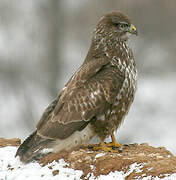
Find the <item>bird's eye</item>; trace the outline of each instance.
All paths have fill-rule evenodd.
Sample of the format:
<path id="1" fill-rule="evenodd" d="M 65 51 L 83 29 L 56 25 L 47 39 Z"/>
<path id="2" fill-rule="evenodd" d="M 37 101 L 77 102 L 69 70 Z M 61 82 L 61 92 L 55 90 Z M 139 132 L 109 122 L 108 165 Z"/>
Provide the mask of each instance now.
<path id="1" fill-rule="evenodd" d="M 124 29 L 130 26 L 128 25 L 130 24 L 124 23 L 119 23 L 118 28 L 119 26 L 119 29 L 123 30 Z"/>

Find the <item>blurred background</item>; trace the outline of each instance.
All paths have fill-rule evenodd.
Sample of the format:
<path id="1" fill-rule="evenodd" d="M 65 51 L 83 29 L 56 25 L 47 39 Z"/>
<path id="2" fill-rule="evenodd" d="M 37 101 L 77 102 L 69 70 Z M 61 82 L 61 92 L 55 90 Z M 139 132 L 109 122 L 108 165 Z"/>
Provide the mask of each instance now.
<path id="1" fill-rule="evenodd" d="M 174 153 L 176 152 L 176 56 L 176 1 L 146 0 L 76 0 L 32 0 L 28 1 L 18 0 L 1 0 L 0 3 L 0 137 L 10 138 L 17 137 L 24 139 L 34 130 L 36 124 L 47 105 L 53 100 L 72 74 L 76 71 L 83 61 L 88 51 L 93 31 L 100 17 L 106 13 L 113 10 L 120 10 L 128 14 L 137 28 L 139 33 L 139 37 L 133 37 L 130 43 L 133 49 L 138 69 L 138 89 L 136 94 L 135 101 L 121 128 L 117 131 L 118 141 L 121 143 L 141 143 L 146 142 L 154 146 L 165 146 Z"/>

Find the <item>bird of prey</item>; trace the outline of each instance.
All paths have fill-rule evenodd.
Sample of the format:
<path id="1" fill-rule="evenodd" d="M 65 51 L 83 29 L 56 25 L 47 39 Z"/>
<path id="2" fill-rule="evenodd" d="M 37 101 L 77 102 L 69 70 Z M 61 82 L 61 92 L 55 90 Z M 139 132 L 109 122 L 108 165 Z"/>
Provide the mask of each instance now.
<path id="1" fill-rule="evenodd" d="M 137 35 L 137 29 L 131 22 L 128 16 L 118 11 L 114 11 L 109 13 L 108 13 L 100 19 L 94 31 L 89 51 L 83 63 L 80 67 L 70 79 L 58 95 L 46 109 L 36 127 L 36 129 L 20 146 L 17 151 L 16 156 L 19 156 L 21 161 L 25 162 L 29 162 L 39 158 L 45 153 L 50 152 L 56 153 L 76 147 L 77 147 L 93 138 L 94 136 L 98 136 L 100 139 L 100 145 L 93 148 L 95 150 L 113 151 L 112 146 L 118 147 L 120 146 L 115 139 L 114 133 L 120 125 L 128 111 L 133 101 L 136 89 L 137 70 L 132 51 L 128 45 L 128 40 L 130 35 L 133 34 Z M 108 143 L 104 143 L 104 139 L 111 135 L 112 142 Z"/>

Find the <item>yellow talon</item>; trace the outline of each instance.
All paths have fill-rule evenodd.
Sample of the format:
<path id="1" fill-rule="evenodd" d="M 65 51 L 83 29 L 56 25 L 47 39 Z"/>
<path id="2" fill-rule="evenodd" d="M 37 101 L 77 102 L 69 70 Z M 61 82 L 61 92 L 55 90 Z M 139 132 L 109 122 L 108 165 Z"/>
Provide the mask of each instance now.
<path id="1" fill-rule="evenodd" d="M 101 150 L 105 152 L 118 152 L 118 151 L 113 149 L 114 147 L 117 148 L 121 147 L 122 145 L 118 143 L 117 142 L 113 133 L 111 136 L 112 140 L 112 142 L 108 143 L 104 143 L 104 139 L 100 138 L 100 140 L 101 142 L 99 146 L 93 146 L 92 150 L 93 149 L 95 151 Z"/>
<path id="2" fill-rule="evenodd" d="M 112 152 L 113 151 L 111 147 L 108 147 L 105 145 L 102 146 L 102 145 L 98 146 L 94 146 L 93 149 L 95 151 L 101 150 L 105 152 Z"/>
<path id="3" fill-rule="evenodd" d="M 109 152 L 116 153 L 119 151 L 112 149 L 112 147 L 110 147 L 106 146 L 106 144 L 102 146 L 100 143 L 100 146 L 94 146 L 93 149 L 95 151 L 101 150 L 105 152 Z"/>
<path id="4" fill-rule="evenodd" d="M 106 143 L 106 146 L 109 147 L 113 147 L 118 148 L 122 146 L 122 145 L 116 142 L 115 143 L 113 142 L 109 142 L 111 143 Z"/>
<path id="5" fill-rule="evenodd" d="M 106 142 L 106 146 L 111 147 L 113 147 L 118 148 L 122 146 L 122 145 L 117 142 L 115 137 L 114 134 L 111 135 L 112 141 L 113 142 L 107 143 Z"/>

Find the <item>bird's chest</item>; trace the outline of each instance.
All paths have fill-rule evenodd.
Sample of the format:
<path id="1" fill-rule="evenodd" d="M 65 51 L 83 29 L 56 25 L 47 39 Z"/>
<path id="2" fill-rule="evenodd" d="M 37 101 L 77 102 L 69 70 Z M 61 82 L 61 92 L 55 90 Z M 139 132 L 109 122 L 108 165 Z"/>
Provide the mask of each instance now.
<path id="1" fill-rule="evenodd" d="M 118 110 L 118 114 L 123 114 L 125 115 L 128 111 L 129 107 L 133 101 L 136 90 L 137 82 L 137 73 L 134 63 L 133 65 L 132 63 L 127 66 L 126 67 L 124 71 L 125 77 L 120 90 L 117 94 L 116 98 L 115 99 L 115 103 L 114 101 L 113 108 L 116 110 Z"/>
<path id="2" fill-rule="evenodd" d="M 111 114 L 109 118 L 110 121 L 113 122 L 114 126 L 114 128 L 117 128 L 124 118 L 125 116 L 128 112 L 131 104 L 132 104 L 136 90 L 137 72 L 134 59 L 133 58 L 132 52 L 126 50 L 126 55 L 125 53 L 124 57 L 119 57 L 113 56 L 112 64 L 116 66 L 117 68 L 117 73 L 121 74 L 124 78 L 124 80 L 120 89 L 121 90 L 117 92 L 117 95 L 113 104 L 111 108 Z M 123 60 L 120 58 L 124 58 Z"/>

